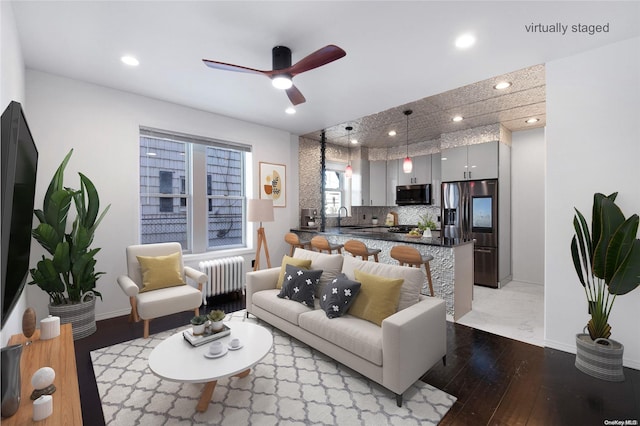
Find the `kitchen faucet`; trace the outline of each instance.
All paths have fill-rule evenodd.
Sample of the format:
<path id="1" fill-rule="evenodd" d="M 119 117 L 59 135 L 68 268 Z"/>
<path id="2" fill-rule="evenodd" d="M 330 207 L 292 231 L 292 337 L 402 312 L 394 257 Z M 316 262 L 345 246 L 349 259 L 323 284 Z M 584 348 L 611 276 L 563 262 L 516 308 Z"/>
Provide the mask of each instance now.
<path id="1" fill-rule="evenodd" d="M 345 217 L 347 217 L 348 213 L 347 207 L 343 206 L 339 208 L 338 213 L 338 227 L 342 226 L 341 225 L 341 210 L 344 209 L 345 211 Z"/>

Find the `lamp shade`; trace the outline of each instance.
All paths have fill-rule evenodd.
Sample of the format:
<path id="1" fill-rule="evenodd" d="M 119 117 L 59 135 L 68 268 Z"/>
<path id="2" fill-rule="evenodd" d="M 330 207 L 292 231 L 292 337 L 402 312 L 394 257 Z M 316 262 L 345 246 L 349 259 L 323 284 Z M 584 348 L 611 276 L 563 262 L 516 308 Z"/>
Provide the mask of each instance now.
<path id="1" fill-rule="evenodd" d="M 247 220 L 250 222 L 269 222 L 274 221 L 273 200 L 271 199 L 248 199 L 248 205 Z"/>
<path id="2" fill-rule="evenodd" d="M 411 158 L 407 156 L 404 160 L 403 163 L 403 172 L 406 173 L 411 173 L 412 171 L 412 167 L 413 167 Z"/>

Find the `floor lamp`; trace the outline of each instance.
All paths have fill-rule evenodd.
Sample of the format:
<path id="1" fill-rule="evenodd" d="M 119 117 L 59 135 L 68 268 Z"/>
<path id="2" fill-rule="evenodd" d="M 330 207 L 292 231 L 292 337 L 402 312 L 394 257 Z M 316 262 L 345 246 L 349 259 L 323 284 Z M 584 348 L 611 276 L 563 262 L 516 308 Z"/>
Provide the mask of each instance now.
<path id="1" fill-rule="evenodd" d="M 249 222 L 259 222 L 260 226 L 257 231 L 257 242 L 256 257 L 253 270 L 255 271 L 260 269 L 260 254 L 263 243 L 268 267 L 271 268 L 269 252 L 262 222 L 270 222 L 274 221 L 273 204 L 273 199 L 250 199 L 248 202 L 248 210 L 247 214 Z"/>

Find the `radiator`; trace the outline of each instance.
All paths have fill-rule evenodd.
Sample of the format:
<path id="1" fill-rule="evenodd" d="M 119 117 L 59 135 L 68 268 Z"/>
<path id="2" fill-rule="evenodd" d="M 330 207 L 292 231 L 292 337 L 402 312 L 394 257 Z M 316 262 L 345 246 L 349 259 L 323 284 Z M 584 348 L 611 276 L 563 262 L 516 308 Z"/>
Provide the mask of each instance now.
<path id="1" fill-rule="evenodd" d="M 203 299 L 206 306 L 207 297 L 239 291 L 243 291 L 244 277 L 244 258 L 241 256 L 235 256 L 224 258 L 199 262 L 200 271 L 206 274 L 208 278 L 207 282 L 203 286 Z"/>

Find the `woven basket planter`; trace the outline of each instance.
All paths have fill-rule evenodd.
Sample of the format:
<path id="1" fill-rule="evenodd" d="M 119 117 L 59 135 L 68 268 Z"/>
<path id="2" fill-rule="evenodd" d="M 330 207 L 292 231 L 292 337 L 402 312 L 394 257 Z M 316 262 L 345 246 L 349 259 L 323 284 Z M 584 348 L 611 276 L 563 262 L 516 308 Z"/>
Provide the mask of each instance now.
<path id="1" fill-rule="evenodd" d="M 73 340 L 77 340 L 86 337 L 94 333 L 97 329 L 95 319 L 95 296 L 91 293 L 85 293 L 81 302 L 58 305 L 53 305 L 49 304 L 49 314 L 60 317 L 60 324 L 72 323 Z"/>
<path id="2" fill-rule="evenodd" d="M 600 339 L 592 340 L 589 334 L 576 334 L 576 349 L 577 347 L 575 366 L 581 371 L 587 374 L 600 379 L 610 381 L 624 381 L 623 364 L 622 360 L 623 356 L 624 346 L 619 342 L 609 339 Z M 610 343 L 608 345 L 600 344 L 601 341 Z"/>

